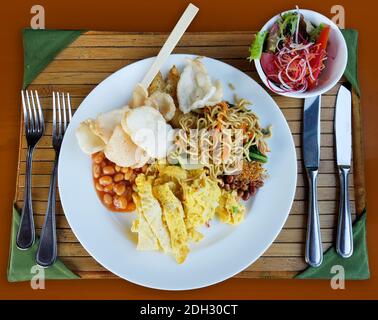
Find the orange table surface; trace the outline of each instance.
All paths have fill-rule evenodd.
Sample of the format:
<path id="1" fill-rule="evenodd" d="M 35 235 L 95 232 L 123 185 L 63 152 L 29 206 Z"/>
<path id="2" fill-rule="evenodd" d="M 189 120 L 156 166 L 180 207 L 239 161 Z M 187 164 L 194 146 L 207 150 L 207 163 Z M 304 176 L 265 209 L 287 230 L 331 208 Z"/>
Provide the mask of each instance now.
<path id="1" fill-rule="evenodd" d="M 378 299 L 378 279 L 376 275 L 378 268 L 377 226 L 378 222 L 378 198 L 376 197 L 378 176 L 378 133 L 377 84 L 378 64 L 376 60 L 377 45 L 374 25 L 378 5 L 368 1 L 338 1 L 345 8 L 345 23 L 347 28 L 356 28 L 359 32 L 359 75 L 362 93 L 362 105 L 365 139 L 365 160 L 368 209 L 368 241 L 370 261 L 371 279 L 366 281 L 347 281 L 345 290 L 332 290 L 329 281 L 311 280 L 272 280 L 232 279 L 204 289 L 182 292 L 166 292 L 144 288 L 121 280 L 83 280 L 47 281 L 45 290 L 33 290 L 29 283 L 8 283 L 6 279 L 12 204 L 14 198 L 18 145 L 20 110 L 20 90 L 22 85 L 23 57 L 21 29 L 30 25 L 32 1 L 15 0 L 4 7 L 1 31 L 2 49 L 0 53 L 1 69 L 0 146 L 0 184 L 1 196 L 0 209 L 1 213 L 0 234 L 0 299 L 7 299 L 84 299 L 218 299 L 314 299 Z M 179 0 L 142 1 L 120 0 L 96 1 L 83 0 L 79 1 L 67 0 L 63 2 L 49 1 L 40 2 L 44 6 L 46 18 L 46 28 L 134 31 L 170 31 L 189 1 Z M 327 0 L 321 1 L 272 1 L 268 3 L 262 1 L 248 0 L 192 0 L 201 9 L 190 27 L 189 31 L 214 31 L 257 30 L 272 16 L 281 11 L 293 8 L 297 3 L 300 7 L 318 11 L 332 18 L 331 7 L 337 3 Z"/>

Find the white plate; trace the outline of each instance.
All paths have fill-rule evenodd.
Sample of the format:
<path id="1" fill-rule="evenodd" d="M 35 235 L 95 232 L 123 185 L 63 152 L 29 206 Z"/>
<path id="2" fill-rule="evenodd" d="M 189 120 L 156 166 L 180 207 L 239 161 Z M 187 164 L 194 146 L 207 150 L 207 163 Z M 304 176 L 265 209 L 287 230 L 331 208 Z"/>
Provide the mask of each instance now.
<path id="1" fill-rule="evenodd" d="M 93 186 L 90 158 L 80 150 L 75 137 L 75 131 L 81 121 L 105 111 L 125 105 L 128 101 L 136 83 L 142 79 L 154 59 L 149 58 L 124 67 L 100 83 L 86 98 L 77 110 L 67 131 L 62 145 L 58 170 L 60 198 L 67 220 L 74 233 L 83 246 L 100 264 L 113 273 L 130 281 L 147 287 L 170 290 L 181 290 L 199 288 L 220 282 L 240 272 L 260 257 L 272 243 L 282 228 L 288 216 L 295 193 L 297 168 L 295 147 L 288 125 L 278 106 L 265 90 L 247 75 L 233 67 L 214 59 L 204 58 L 203 62 L 212 78 L 222 80 L 226 100 L 233 101 L 234 93 L 252 102 L 252 108 L 260 117 L 262 126 L 272 124 L 273 136 L 268 142 L 270 148 L 269 161 L 266 167 L 270 176 L 257 194 L 255 198 L 247 203 L 247 212 L 245 221 L 238 226 L 229 226 L 213 220 L 210 228 L 203 228 L 205 237 L 200 243 L 191 245 L 191 251 L 184 263 L 179 266 L 172 257 L 158 252 L 141 252 L 136 250 L 135 236 L 130 231 L 131 222 L 136 217 L 133 213 L 111 213 L 100 203 Z M 162 72 L 166 73 L 173 64 L 181 68 L 184 64 L 184 59 L 191 55 L 171 55 Z M 234 92 L 229 88 L 229 82 L 236 88 Z"/>

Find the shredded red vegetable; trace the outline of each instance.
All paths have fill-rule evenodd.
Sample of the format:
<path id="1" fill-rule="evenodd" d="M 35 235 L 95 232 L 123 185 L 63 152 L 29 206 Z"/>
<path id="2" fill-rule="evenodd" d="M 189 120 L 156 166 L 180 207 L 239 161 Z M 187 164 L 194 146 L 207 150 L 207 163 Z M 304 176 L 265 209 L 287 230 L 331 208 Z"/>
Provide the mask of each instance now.
<path id="1" fill-rule="evenodd" d="M 277 73 L 275 74 L 267 74 L 267 81 L 270 89 L 278 93 L 287 92 L 305 92 L 309 86 L 309 79 L 316 81 L 314 75 L 318 67 L 320 72 L 324 67 L 324 61 L 326 58 L 325 50 L 321 48 L 319 43 L 315 44 L 311 42 L 307 43 L 297 43 L 293 42 L 292 38 L 288 37 L 283 42 L 275 54 L 275 59 L 274 61 Z M 277 81 L 279 88 L 283 91 L 279 91 L 271 85 Z M 311 62 L 319 60 L 320 57 L 321 63 L 317 65 Z"/>

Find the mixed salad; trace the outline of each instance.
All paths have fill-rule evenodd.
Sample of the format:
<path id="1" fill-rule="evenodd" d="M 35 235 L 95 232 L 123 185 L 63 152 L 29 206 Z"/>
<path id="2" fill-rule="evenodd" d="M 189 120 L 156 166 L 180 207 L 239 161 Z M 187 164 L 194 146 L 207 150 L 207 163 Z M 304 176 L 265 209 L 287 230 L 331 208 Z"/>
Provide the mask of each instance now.
<path id="1" fill-rule="evenodd" d="M 313 25 L 310 21 L 306 20 L 299 10 L 295 10 L 282 14 L 269 30 L 260 32 L 257 34 L 250 47 L 250 55 L 249 60 L 259 59 L 263 70 L 267 77 L 267 82 L 271 90 L 279 93 L 286 92 L 304 92 L 317 86 L 319 75 L 325 67 L 324 63 L 327 57 L 327 44 L 330 31 L 330 26 L 325 24 L 321 24 L 317 26 Z M 280 91 L 273 87 L 273 82 Z"/>

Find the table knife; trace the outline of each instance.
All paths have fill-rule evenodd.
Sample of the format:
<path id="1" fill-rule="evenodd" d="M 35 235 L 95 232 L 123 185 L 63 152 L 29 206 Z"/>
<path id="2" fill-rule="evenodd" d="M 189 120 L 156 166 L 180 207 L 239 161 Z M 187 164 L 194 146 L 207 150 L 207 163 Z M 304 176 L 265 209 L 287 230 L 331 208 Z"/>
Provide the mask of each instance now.
<path id="1" fill-rule="evenodd" d="M 309 192 L 308 211 L 307 230 L 305 256 L 306 263 L 313 267 L 318 267 L 322 262 L 323 258 L 323 254 L 321 238 L 318 206 L 317 199 L 317 180 L 320 157 L 320 122 L 321 100 L 321 96 L 314 96 L 316 97 L 306 98 L 304 104 L 303 144 L 303 153 L 304 163 L 309 183 Z"/>
<path id="2" fill-rule="evenodd" d="M 351 101 L 351 92 L 343 86 L 341 86 L 338 92 L 336 103 L 335 118 L 336 156 L 340 179 L 340 196 L 339 213 L 336 246 L 336 250 L 341 257 L 348 258 L 353 254 L 353 240 L 351 215 L 349 203 L 349 194 L 348 181 L 351 163 L 352 147 L 352 137 L 351 110 L 352 106 Z"/>

